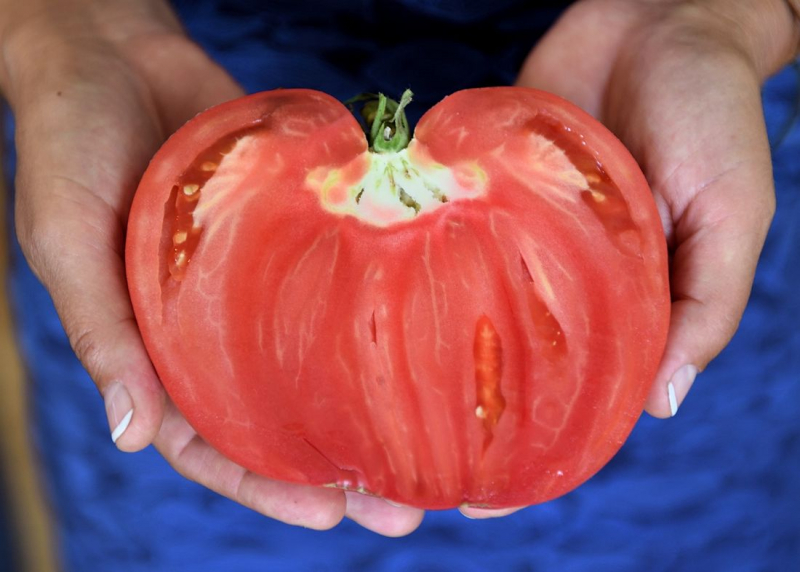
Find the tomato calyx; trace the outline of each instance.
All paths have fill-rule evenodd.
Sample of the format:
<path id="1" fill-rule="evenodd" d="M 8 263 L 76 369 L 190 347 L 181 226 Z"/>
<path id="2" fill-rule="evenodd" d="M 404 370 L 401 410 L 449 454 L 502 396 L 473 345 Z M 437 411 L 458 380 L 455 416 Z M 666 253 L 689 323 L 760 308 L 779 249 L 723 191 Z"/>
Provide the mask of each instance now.
<path id="1" fill-rule="evenodd" d="M 362 104 L 360 114 L 364 130 L 370 143 L 369 150 L 345 164 L 321 165 L 308 172 L 304 186 L 319 197 L 321 207 L 328 212 L 343 216 L 351 216 L 371 226 L 384 227 L 414 221 L 418 216 L 430 213 L 454 201 L 483 197 L 488 191 L 488 174 L 478 161 L 467 160 L 447 166 L 433 159 L 428 149 L 413 137 L 404 111 L 412 98 L 412 92 L 406 89 L 399 102 L 380 94 L 362 94 L 345 102 L 355 114 L 355 104 Z"/>
<path id="2" fill-rule="evenodd" d="M 352 108 L 357 103 L 364 102 L 361 111 L 361 115 L 366 125 L 365 131 L 370 144 L 370 150 L 376 153 L 396 153 L 406 148 L 411 140 L 411 132 L 405 112 L 405 108 L 409 105 L 413 97 L 411 90 L 407 89 L 403 93 L 399 102 L 389 98 L 382 94 L 361 94 L 345 102 Z"/>

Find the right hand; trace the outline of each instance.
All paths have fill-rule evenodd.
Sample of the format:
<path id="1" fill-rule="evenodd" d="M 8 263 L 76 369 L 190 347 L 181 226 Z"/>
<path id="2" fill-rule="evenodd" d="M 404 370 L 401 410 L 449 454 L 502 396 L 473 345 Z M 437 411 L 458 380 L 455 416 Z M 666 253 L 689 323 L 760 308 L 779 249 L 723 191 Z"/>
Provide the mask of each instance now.
<path id="1" fill-rule="evenodd" d="M 195 44 L 186 37 L 174 14 L 163 0 L 125 2 L 118 0 L 31 0 L 25 4 L 0 0 L 0 45 L 6 66 L 0 69 L 0 85 L 15 114 L 18 169 L 16 184 L 16 226 L 20 244 L 32 269 L 50 293 L 74 351 L 104 396 L 110 427 L 121 451 L 138 451 L 152 443 L 178 473 L 267 516 L 289 523 L 319 529 L 333 527 L 346 515 L 367 528 L 386 536 L 410 534 L 420 523 L 423 511 L 389 504 L 380 499 L 334 489 L 302 486 L 270 480 L 252 473 L 222 456 L 201 439 L 168 399 L 148 357 L 132 311 L 125 276 L 124 251 L 125 227 L 132 198 L 141 174 L 164 139 L 201 110 L 243 94 L 241 88 Z"/>
<path id="2" fill-rule="evenodd" d="M 758 261 L 776 205 L 770 153 L 760 95 L 761 83 L 796 56 L 800 36 L 790 1 L 800 6 L 800 0 L 703 0 L 583 0 L 572 5 L 531 52 L 521 72 L 519 83 L 559 94 L 598 118 L 621 139 L 638 161 L 649 182 L 660 213 L 670 251 L 671 321 L 666 349 L 644 408 L 652 415 L 662 418 L 673 416 L 689 392 L 696 375 L 724 349 L 736 331 L 748 301 Z"/>

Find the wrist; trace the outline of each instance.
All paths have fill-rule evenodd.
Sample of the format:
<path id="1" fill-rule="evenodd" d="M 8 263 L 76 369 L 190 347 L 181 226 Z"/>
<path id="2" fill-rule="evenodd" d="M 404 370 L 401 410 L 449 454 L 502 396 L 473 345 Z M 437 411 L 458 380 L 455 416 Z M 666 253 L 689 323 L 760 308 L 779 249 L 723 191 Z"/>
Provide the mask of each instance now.
<path id="1" fill-rule="evenodd" d="M 800 0 L 709 0 L 696 9 L 702 22 L 708 25 L 712 33 L 717 33 L 726 43 L 746 56 L 762 80 L 773 74 L 797 56 L 800 43 Z"/>
<path id="2" fill-rule="evenodd" d="M 800 52 L 800 0 L 751 0 L 741 2 L 742 10 L 747 12 L 741 15 L 746 44 L 750 49 L 750 54 L 763 80 L 793 60 Z M 724 6 L 727 2 L 719 2 Z"/>

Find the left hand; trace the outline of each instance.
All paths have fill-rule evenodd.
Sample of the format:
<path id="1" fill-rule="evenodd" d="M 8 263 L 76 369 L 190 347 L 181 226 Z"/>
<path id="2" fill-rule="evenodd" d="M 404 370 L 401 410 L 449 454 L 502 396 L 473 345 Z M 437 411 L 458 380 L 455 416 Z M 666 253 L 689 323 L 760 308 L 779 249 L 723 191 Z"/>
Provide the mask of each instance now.
<path id="1" fill-rule="evenodd" d="M 166 0 L 27 0 L 23 2 L 0 0 L 0 86 L 15 115 L 18 162 L 16 185 L 16 226 L 20 244 L 30 266 L 50 293 L 72 347 L 105 399 L 112 438 L 120 450 L 134 452 L 152 444 L 178 473 L 234 501 L 282 522 L 318 529 L 329 529 L 346 516 L 372 531 L 389 536 L 406 535 L 419 525 L 423 512 L 352 492 L 280 482 L 252 473 L 221 455 L 199 436 L 169 400 L 148 357 L 131 308 L 124 267 L 124 237 L 129 208 L 138 181 L 147 164 L 166 137 L 203 109 L 244 94 L 234 80 L 186 36 Z"/>

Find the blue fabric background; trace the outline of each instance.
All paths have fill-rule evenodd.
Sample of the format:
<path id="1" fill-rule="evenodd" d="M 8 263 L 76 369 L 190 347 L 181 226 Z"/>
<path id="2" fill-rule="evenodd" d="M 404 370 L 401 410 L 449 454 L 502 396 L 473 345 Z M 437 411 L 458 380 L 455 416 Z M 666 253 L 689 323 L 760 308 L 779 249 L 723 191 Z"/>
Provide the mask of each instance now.
<path id="1" fill-rule="evenodd" d="M 376 571 L 380 572 L 573 571 L 789 572 L 800 570 L 800 259 L 800 125 L 795 125 L 773 152 L 779 207 L 759 268 L 751 300 L 739 331 L 729 347 L 699 378 L 677 417 L 663 422 L 644 416 L 618 456 L 591 481 L 567 496 L 499 520 L 470 522 L 455 511 L 429 513 L 419 531 L 404 539 L 383 539 L 347 521 L 325 534 L 272 522 L 179 477 L 152 449 L 132 456 L 117 452 L 109 439 L 103 406 L 90 380 L 72 355 L 50 301 L 15 247 L 11 286 L 22 348 L 29 368 L 33 404 L 32 421 L 51 501 L 57 515 L 63 555 L 69 572 Z M 448 92 L 470 86 L 508 83 L 539 31 L 557 15 L 558 9 L 523 9 L 513 0 L 496 0 L 490 3 L 459 0 L 354 1 L 350 3 L 273 1 L 268 12 L 252 14 L 249 2 L 185 1 L 176 3 L 190 33 L 250 91 L 297 86 L 320 88 L 342 99 L 367 90 L 397 94 L 410 85 L 418 95 L 414 108 L 416 116 Z M 773 141 L 791 118 L 799 89 L 797 74 L 788 68 L 765 85 L 763 102 Z M 5 165 L 13 173 L 13 152 Z M 4 134 L 10 144 L 14 125 Z"/>

